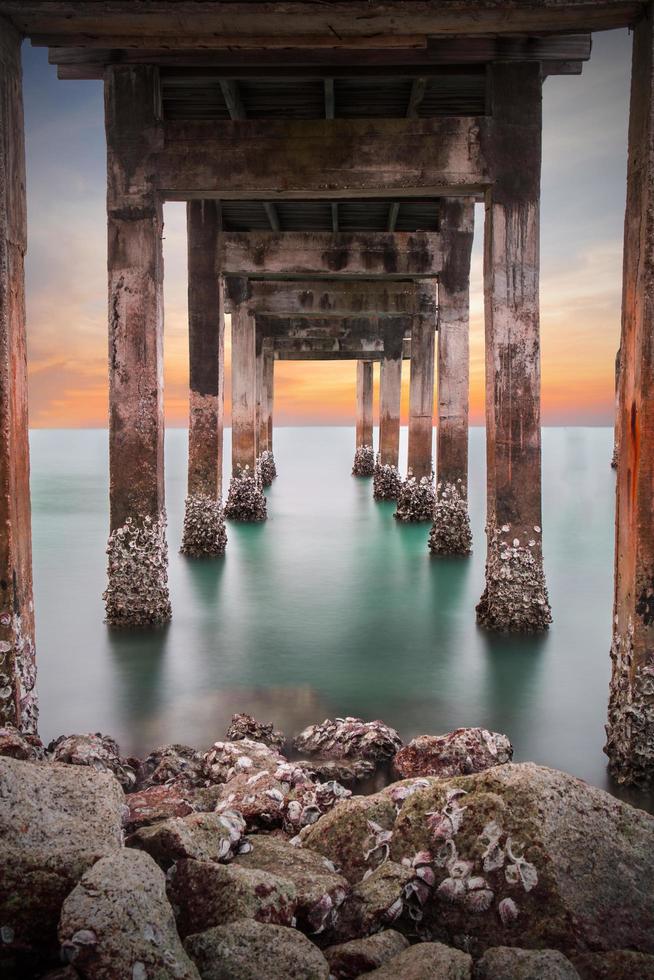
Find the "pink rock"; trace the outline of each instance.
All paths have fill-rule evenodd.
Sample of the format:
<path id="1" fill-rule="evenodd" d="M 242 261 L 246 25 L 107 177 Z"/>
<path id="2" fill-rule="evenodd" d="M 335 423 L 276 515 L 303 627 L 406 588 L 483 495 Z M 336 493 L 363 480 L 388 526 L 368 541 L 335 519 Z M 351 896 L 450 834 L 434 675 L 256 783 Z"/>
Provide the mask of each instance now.
<path id="1" fill-rule="evenodd" d="M 512 761 L 513 748 L 507 736 L 480 728 L 461 728 L 447 734 L 438 736 L 423 735 L 416 738 L 398 752 L 394 760 L 394 768 L 401 777 L 408 778 L 419 776 L 436 776 L 447 778 L 479 772 Z"/>

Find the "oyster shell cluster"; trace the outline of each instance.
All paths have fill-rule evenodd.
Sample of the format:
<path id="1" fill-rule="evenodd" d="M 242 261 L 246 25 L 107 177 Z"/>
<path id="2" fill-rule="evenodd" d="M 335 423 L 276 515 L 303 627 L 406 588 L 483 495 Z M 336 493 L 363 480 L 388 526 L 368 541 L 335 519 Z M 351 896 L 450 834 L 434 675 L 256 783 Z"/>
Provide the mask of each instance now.
<path id="1" fill-rule="evenodd" d="M 0 640 L 0 717 L 5 721 L 18 724 L 22 731 L 36 733 L 38 721 L 38 700 L 36 692 L 36 660 L 33 636 L 26 630 L 24 620 L 18 611 L 6 608 L 0 614 L 0 633 L 7 637 Z"/>
<path id="2" fill-rule="evenodd" d="M 438 482 L 433 523 L 429 537 L 428 546 L 431 553 L 437 555 L 458 555 L 465 556 L 471 554 L 472 537 L 467 502 L 467 493 L 465 484 L 459 479 L 456 484 Z"/>
<path id="3" fill-rule="evenodd" d="M 619 631 L 619 621 L 617 615 L 614 620 L 613 639 L 611 649 L 612 671 L 610 690 L 608 725 L 606 726 L 607 740 L 604 751 L 609 758 L 609 769 L 618 782 L 647 784 L 654 767 L 654 657 L 650 654 L 648 661 L 634 669 L 634 624 L 629 618 L 625 631 Z"/>
<path id="4" fill-rule="evenodd" d="M 382 464 L 378 456 L 374 467 L 373 480 L 373 496 L 375 500 L 397 500 L 401 489 L 402 479 L 399 471 L 396 466 L 388 464 Z"/>
<path id="5" fill-rule="evenodd" d="M 486 628 L 499 631 L 534 632 L 547 629 L 552 621 L 551 611 L 545 579 L 540 544 L 541 527 L 536 524 L 518 537 L 509 524 L 487 530 L 489 542 L 486 566 L 486 587 L 476 610 L 478 624 Z"/>
<path id="6" fill-rule="evenodd" d="M 258 522 L 267 520 L 267 510 L 266 501 L 258 471 L 252 472 L 247 465 L 243 470 L 234 473 L 231 480 L 224 513 L 226 518 L 238 521 L 249 522 Z"/>
<path id="7" fill-rule="evenodd" d="M 285 742 L 285 737 L 283 732 L 274 729 L 273 723 L 260 723 L 252 716 L 246 713 L 237 713 L 232 716 L 231 722 L 226 732 L 225 737 L 227 741 L 250 740 L 255 741 L 276 749 L 281 750 Z"/>
<path id="8" fill-rule="evenodd" d="M 369 445 L 356 447 L 351 475 L 359 477 L 366 477 L 373 476 L 375 465 L 375 457 L 373 447 Z"/>
<path id="9" fill-rule="evenodd" d="M 168 557 L 166 538 L 166 515 L 163 511 L 155 521 L 149 515 L 138 521 L 128 517 L 123 525 L 112 532 L 109 538 L 107 550 L 108 560 L 108 585 L 103 595 L 106 611 L 106 621 L 109 625 L 126 627 L 159 625 L 168 622 L 171 618 L 167 571 Z"/>
<path id="10" fill-rule="evenodd" d="M 380 761 L 392 759 L 403 744 L 398 732 L 381 721 L 366 722 L 359 718 L 345 717 L 346 718 L 327 719 L 321 724 L 310 726 L 294 739 L 294 746 L 297 751 L 318 756 L 324 759 L 339 759 L 354 758 Z"/>
<path id="11" fill-rule="evenodd" d="M 261 481 L 263 487 L 269 487 L 277 476 L 275 460 L 272 451 L 264 449 L 257 459 L 257 468 Z"/>
<path id="12" fill-rule="evenodd" d="M 181 552 L 192 557 L 205 557 L 223 555 L 227 544 L 227 537 L 224 517 L 221 502 L 206 495 L 197 494 L 188 496 L 185 503 L 185 511 Z"/>
<path id="13" fill-rule="evenodd" d="M 422 477 L 419 481 L 410 474 L 402 484 L 398 498 L 397 508 L 394 517 L 398 520 L 404 522 L 412 522 L 433 521 L 435 512 L 436 500 L 433 480 L 427 477 Z"/>

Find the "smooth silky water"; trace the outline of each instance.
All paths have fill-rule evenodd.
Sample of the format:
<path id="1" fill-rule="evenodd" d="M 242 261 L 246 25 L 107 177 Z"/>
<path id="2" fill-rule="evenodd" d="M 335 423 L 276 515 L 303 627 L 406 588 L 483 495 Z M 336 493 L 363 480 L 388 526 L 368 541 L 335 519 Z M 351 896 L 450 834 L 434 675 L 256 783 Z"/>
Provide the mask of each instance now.
<path id="1" fill-rule="evenodd" d="M 108 499 L 107 433 L 103 430 L 38 430 L 31 433 L 35 591 L 42 737 L 48 740 L 62 733 L 102 731 L 116 737 L 125 753 L 140 755 L 165 742 L 186 742 L 202 747 L 222 736 L 233 712 L 248 711 L 290 733 L 328 716 L 352 715 L 389 722 L 406 739 L 420 733 L 442 733 L 459 726 L 483 726 L 509 734 L 518 760 L 531 760 L 561 768 L 611 790 L 602 753 L 610 664 L 615 474 L 610 468 L 612 431 L 598 428 L 558 428 L 543 430 L 543 523 L 546 571 L 554 617 L 549 634 L 537 637 L 494 636 L 476 628 L 474 608 L 484 586 L 485 449 L 483 429 L 470 431 L 470 503 L 475 549 L 470 559 L 434 559 L 427 553 L 428 524 L 403 526 L 393 520 L 394 504 L 373 502 L 371 480 L 350 477 L 355 430 L 347 428 L 278 428 L 274 435 L 278 478 L 267 492 L 269 520 L 263 525 L 229 524 L 226 558 L 196 561 L 179 555 L 186 479 L 186 430 L 169 430 L 166 435 L 166 483 L 173 623 L 160 630 L 117 632 L 103 626 Z M 622 793 L 638 805 L 651 807 L 649 796 Z M 230 460 L 230 432 L 226 432 L 225 461 Z M 400 456 L 406 458 L 406 430 Z"/>

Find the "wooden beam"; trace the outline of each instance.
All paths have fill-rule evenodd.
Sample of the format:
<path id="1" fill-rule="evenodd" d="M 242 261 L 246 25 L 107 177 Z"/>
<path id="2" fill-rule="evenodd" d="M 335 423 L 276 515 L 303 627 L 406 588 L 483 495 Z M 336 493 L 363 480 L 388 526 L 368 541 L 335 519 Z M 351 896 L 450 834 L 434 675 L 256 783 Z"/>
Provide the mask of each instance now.
<path id="1" fill-rule="evenodd" d="M 400 315 L 413 313 L 416 308 L 416 284 L 410 281 L 341 280 L 330 282 L 323 280 L 305 280 L 301 282 L 269 281 L 247 281 L 226 276 L 226 289 L 227 309 L 232 309 L 232 296 L 237 295 L 240 303 L 251 313 L 267 313 L 277 315 L 323 316 L 327 314 L 348 315 Z"/>
<path id="2" fill-rule="evenodd" d="M 400 202 L 393 202 L 390 206 L 389 210 L 388 221 L 388 225 L 387 225 L 389 233 L 393 233 L 395 230 L 399 213 L 400 207 Z"/>
<path id="3" fill-rule="evenodd" d="M 417 118 L 420 106 L 423 100 L 427 86 L 427 78 L 423 76 L 418 76 L 413 80 L 408 104 L 406 114 L 406 118 Z"/>
<path id="4" fill-rule="evenodd" d="M 246 118 L 245 109 L 241 97 L 237 82 L 233 79 L 221 78 L 219 82 L 225 103 L 231 118 L 235 120 L 242 120 Z"/>
<path id="5" fill-rule="evenodd" d="M 155 160 L 160 192 L 168 200 L 187 200 L 195 197 L 279 200 L 286 198 L 313 199 L 377 196 L 382 197 L 440 196 L 445 190 L 470 196 L 491 184 L 481 145 L 494 121 L 488 117 L 441 117 L 428 119 L 349 119 L 305 121 L 272 120 L 165 122 L 165 141 Z"/>
<path id="6" fill-rule="evenodd" d="M 267 314 L 257 314 L 256 319 L 257 334 L 272 339 L 335 340 L 358 339 L 371 337 L 392 342 L 400 346 L 404 337 L 410 337 L 412 321 L 411 315 L 390 316 L 380 319 L 377 315 L 313 317 L 271 315 Z"/>
<path id="7" fill-rule="evenodd" d="M 324 85 L 325 119 L 335 119 L 335 87 L 333 78 L 324 78 Z"/>
<path id="8" fill-rule="evenodd" d="M 332 202 L 330 206 L 331 207 L 332 229 L 333 233 L 338 233 L 339 229 L 339 220 L 338 203 Z"/>
<path id="9" fill-rule="evenodd" d="M 270 225 L 271 231 L 279 233 L 281 229 L 280 221 L 277 209 L 274 204 L 268 202 L 264 202 L 263 206 Z"/>

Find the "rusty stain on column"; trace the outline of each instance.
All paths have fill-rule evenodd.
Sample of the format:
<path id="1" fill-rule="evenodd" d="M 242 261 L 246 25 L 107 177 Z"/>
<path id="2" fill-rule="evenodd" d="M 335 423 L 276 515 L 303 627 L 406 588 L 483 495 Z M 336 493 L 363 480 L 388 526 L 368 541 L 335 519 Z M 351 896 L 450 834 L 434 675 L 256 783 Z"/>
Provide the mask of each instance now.
<path id="1" fill-rule="evenodd" d="M 11 25 L 0 18 L 0 725 L 11 724 L 27 733 L 36 733 L 38 714 L 35 685 L 36 673 L 32 571 L 25 315 L 24 266 L 26 241 L 25 158 L 22 89 L 21 38 Z"/>
<path id="2" fill-rule="evenodd" d="M 486 137 L 486 155 L 494 180 L 486 200 L 484 279 L 485 291 L 487 453 L 487 542 L 486 589 L 477 607 L 477 622 L 492 630 L 521 632 L 545 630 L 552 620 L 543 568 L 541 502 L 540 339 L 539 334 L 539 228 L 542 108 L 542 84 L 539 64 L 493 64 L 489 70 L 493 115 Z"/>
<path id="3" fill-rule="evenodd" d="M 366 360 L 358 360 L 356 370 L 356 444 L 355 455 L 352 473 L 357 476 L 372 476 L 374 468 L 373 427 L 373 362 Z"/>
<path id="4" fill-rule="evenodd" d="M 217 255 L 220 227 L 220 208 L 218 202 L 210 200 L 198 200 L 187 203 L 189 349 L 189 429 L 188 486 L 185 510 L 182 553 L 198 557 L 224 554 L 226 539 L 221 503 L 223 452 L 224 360 L 224 308 L 221 277 L 217 268 Z"/>
<path id="5" fill-rule="evenodd" d="M 108 157 L 109 383 L 110 413 L 110 537 L 108 551 L 108 585 L 105 595 L 107 623 L 122 626 L 148 625 L 166 622 L 171 616 L 167 578 L 167 549 L 165 531 L 163 442 L 164 438 L 163 400 L 162 203 L 154 189 L 156 185 L 152 156 L 163 142 L 158 71 L 150 66 L 110 66 L 105 73 L 105 117 Z"/>
<path id="6" fill-rule="evenodd" d="M 634 32 L 624 250 L 623 300 L 619 400 L 619 451 L 617 471 L 615 590 L 613 617 L 612 669 L 606 751 L 610 761 L 610 771 L 621 783 L 650 783 L 654 775 L 654 512 L 651 504 L 654 483 L 654 349 L 651 326 L 654 321 L 654 8 L 650 3 L 645 17 L 637 25 Z"/>
<path id="7" fill-rule="evenodd" d="M 429 549 L 435 555 L 469 555 L 472 541 L 467 500 L 468 466 L 469 354 L 469 289 L 470 267 L 474 228 L 474 198 L 445 198 L 441 204 L 441 233 L 444 244 L 444 262 L 438 288 L 438 403 L 436 504 L 433 527 L 429 538 Z"/>

